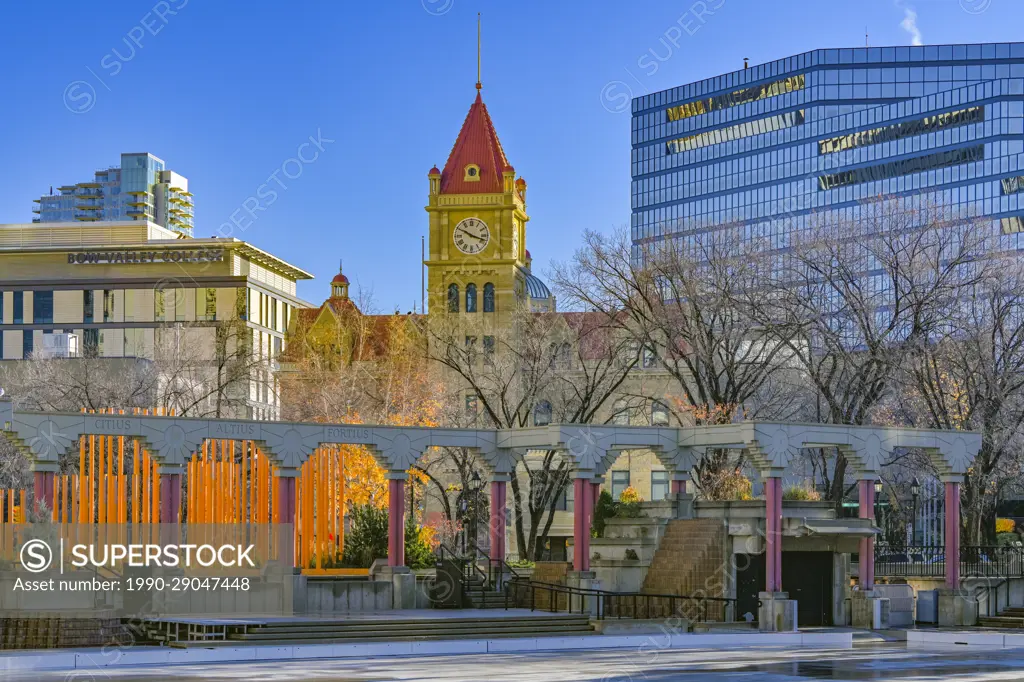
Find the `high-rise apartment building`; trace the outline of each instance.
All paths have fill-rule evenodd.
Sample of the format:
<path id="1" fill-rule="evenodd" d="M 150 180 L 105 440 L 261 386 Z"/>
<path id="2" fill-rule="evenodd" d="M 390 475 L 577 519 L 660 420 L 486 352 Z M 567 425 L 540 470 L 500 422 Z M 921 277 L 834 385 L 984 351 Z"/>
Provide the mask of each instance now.
<path id="1" fill-rule="evenodd" d="M 126 153 L 121 155 L 121 165 L 96 172 L 92 181 L 60 186 L 57 192 L 37 199 L 38 207 L 33 211 L 39 215 L 33 221 L 42 223 L 140 220 L 154 223 L 185 236 L 191 236 L 194 224 L 192 195 L 188 190 L 188 179 L 165 168 L 164 161 L 148 153 Z"/>
<path id="2" fill-rule="evenodd" d="M 991 249 L 1023 249 L 1024 191 L 1024 43 L 833 49 L 816 50 L 636 98 L 632 104 L 632 237 L 636 257 L 644 246 L 670 238 L 686 245 L 710 230 L 732 230 L 738 239 L 759 239 L 773 249 L 785 249 L 792 234 L 822 214 L 855 222 L 865 200 L 888 196 L 911 202 L 930 202 L 961 214 L 992 219 Z"/>

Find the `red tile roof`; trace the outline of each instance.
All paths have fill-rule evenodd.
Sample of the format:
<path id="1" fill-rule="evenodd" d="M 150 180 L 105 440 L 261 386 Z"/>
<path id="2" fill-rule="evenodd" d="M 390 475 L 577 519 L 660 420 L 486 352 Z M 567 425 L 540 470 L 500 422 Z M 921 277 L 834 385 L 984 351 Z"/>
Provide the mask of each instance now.
<path id="1" fill-rule="evenodd" d="M 507 168 L 511 168 L 503 150 L 486 107 L 479 92 L 468 113 L 442 173 L 440 193 L 448 194 L 503 193 L 502 172 Z M 465 169 L 468 164 L 476 164 L 480 170 L 480 181 L 465 181 Z"/>

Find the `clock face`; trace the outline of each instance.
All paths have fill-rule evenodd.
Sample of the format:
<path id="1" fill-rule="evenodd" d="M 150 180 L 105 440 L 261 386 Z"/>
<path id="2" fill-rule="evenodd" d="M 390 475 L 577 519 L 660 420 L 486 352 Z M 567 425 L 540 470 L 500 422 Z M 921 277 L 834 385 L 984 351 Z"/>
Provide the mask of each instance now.
<path id="1" fill-rule="evenodd" d="M 488 225 L 478 218 L 466 218 L 457 224 L 453 233 L 453 239 L 458 249 L 462 252 L 469 255 L 480 253 L 489 243 L 490 236 Z"/>

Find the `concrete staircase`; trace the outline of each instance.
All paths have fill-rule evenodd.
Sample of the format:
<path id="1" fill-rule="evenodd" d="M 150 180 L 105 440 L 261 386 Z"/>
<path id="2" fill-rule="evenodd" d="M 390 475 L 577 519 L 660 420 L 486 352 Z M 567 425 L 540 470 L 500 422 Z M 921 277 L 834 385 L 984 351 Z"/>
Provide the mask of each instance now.
<path id="1" fill-rule="evenodd" d="M 663 533 L 662 538 L 643 583 L 642 592 L 650 594 L 666 594 L 692 596 L 724 597 L 727 560 L 727 527 L 722 519 L 681 519 L 668 521 Z M 724 620 L 724 613 L 717 613 L 718 607 L 710 608 L 706 616 L 712 620 Z"/>
<path id="2" fill-rule="evenodd" d="M 506 605 L 506 597 L 504 591 L 492 589 L 490 585 L 485 584 L 484 577 L 475 575 L 463 582 L 463 588 L 470 608 L 483 609 L 504 609 Z"/>
<path id="3" fill-rule="evenodd" d="M 588 615 L 572 615 L 432 618 L 386 618 L 334 620 L 285 620 L 232 628 L 227 634 L 226 639 L 217 641 L 171 641 L 170 646 L 180 648 L 202 648 L 247 645 L 286 645 L 339 643 L 484 639 L 594 635 Z"/>
<path id="4" fill-rule="evenodd" d="M 978 625 L 982 627 L 1005 628 L 1024 628 L 1024 607 L 1007 607 L 999 612 L 999 616 L 979 616 L 978 621 Z"/>

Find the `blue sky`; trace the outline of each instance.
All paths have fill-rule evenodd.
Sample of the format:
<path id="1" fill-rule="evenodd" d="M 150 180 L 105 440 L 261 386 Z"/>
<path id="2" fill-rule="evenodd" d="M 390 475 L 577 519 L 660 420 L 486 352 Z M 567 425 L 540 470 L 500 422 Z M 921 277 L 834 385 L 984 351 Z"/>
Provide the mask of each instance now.
<path id="1" fill-rule="evenodd" d="M 509 159 L 530 184 L 528 244 L 541 274 L 550 262 L 570 257 L 584 228 L 610 230 L 629 221 L 629 120 L 627 95 L 640 95 L 743 67 L 743 56 L 755 64 L 815 48 L 863 45 L 867 26 L 872 46 L 1020 40 L 1024 3 L 1019 0 L 706 0 L 702 2 L 535 0 L 501 3 L 478 0 L 379 0 L 375 2 L 147 0 L 87 3 L 53 0 L 46 3 L 5 3 L 0 28 L 0 50 L 6 66 L 0 74 L 0 223 L 29 222 L 34 199 L 55 185 L 89 179 L 94 170 L 117 164 L 122 151 L 150 151 L 189 179 L 196 203 L 196 236 L 213 236 L 236 215 L 234 234 L 316 275 L 317 279 L 300 286 L 300 296 L 317 303 L 324 298 L 340 257 L 354 282 L 373 293 L 378 310 L 409 309 L 419 300 L 420 239 L 426 228 L 427 170 L 444 162 L 474 95 L 477 11 L 483 12 L 483 75 L 485 99 Z M 253 222 L 242 207 L 277 171 L 276 198 Z M 312 135 L 323 149 L 307 144 L 300 152 L 310 163 L 289 162 Z"/>

